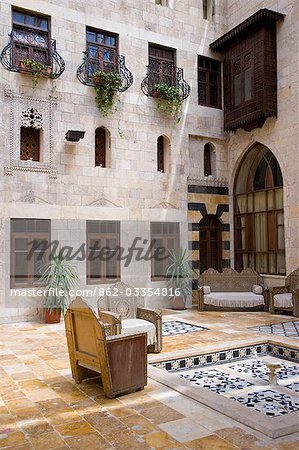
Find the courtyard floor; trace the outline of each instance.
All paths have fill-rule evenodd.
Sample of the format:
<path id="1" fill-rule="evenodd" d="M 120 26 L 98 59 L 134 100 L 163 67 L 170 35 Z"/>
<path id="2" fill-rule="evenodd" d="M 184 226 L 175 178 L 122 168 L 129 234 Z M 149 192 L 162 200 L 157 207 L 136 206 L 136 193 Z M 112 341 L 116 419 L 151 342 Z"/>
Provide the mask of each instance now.
<path id="1" fill-rule="evenodd" d="M 92 450 L 103 449 L 135 450 L 156 449 L 196 449 L 213 450 L 248 449 L 263 450 L 269 449 L 292 450 L 299 449 L 299 433 L 276 439 L 272 439 L 241 424 L 149 378 L 147 387 L 142 391 L 111 400 L 104 397 L 101 387 L 98 383 L 88 381 L 76 386 L 71 376 L 63 323 L 56 325 L 31 323 L 0 325 L 0 448 L 19 450 L 39 449 L 43 450 L 54 449 L 58 450 L 69 449 Z M 149 356 L 149 363 L 199 352 L 222 349 L 232 344 L 236 346 L 265 341 L 274 337 L 249 328 L 293 320 L 288 316 L 271 315 L 267 313 L 236 313 L 202 312 L 188 310 L 163 316 L 164 321 L 184 321 L 207 328 L 207 330 L 164 337 L 162 354 Z M 299 339 L 295 337 L 275 336 L 275 341 L 295 347 L 299 347 Z"/>

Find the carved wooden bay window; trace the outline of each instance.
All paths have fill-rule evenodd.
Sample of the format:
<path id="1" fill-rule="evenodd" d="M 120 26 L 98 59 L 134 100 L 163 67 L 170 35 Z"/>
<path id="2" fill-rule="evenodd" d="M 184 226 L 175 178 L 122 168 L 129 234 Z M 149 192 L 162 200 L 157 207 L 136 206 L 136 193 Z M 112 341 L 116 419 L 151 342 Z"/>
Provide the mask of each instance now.
<path id="1" fill-rule="evenodd" d="M 223 70 L 224 82 L 224 131 L 236 131 L 239 127 L 249 131 L 258 127 L 262 127 L 267 117 L 277 117 L 277 70 L 276 41 L 276 21 L 283 20 L 284 15 L 267 9 L 261 9 L 243 22 L 209 45 L 212 51 L 219 52 L 224 54 Z"/>

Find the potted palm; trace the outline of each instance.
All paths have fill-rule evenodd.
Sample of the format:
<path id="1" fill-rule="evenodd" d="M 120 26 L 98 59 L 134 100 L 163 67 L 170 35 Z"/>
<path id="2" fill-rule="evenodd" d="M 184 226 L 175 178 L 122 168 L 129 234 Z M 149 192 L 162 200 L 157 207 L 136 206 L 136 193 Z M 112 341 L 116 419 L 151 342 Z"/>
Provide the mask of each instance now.
<path id="1" fill-rule="evenodd" d="M 61 316 L 64 312 L 70 299 L 70 291 L 75 285 L 78 279 L 78 276 L 74 268 L 64 259 L 62 251 L 59 251 L 56 255 L 52 256 L 51 262 L 42 269 L 42 274 L 40 280 L 41 284 L 43 284 L 46 294 L 44 299 L 45 319 L 45 323 L 59 323 Z"/>
<path id="2" fill-rule="evenodd" d="M 172 309 L 186 309 L 186 301 L 188 296 L 192 294 L 192 276 L 193 272 L 190 263 L 190 259 L 187 253 L 186 249 L 180 248 L 177 252 L 173 250 L 169 250 L 169 256 L 170 264 L 167 269 L 166 274 L 167 278 L 169 278 L 169 286 L 173 288 L 174 292 L 179 292 L 179 295 L 173 295 L 173 305 Z"/>

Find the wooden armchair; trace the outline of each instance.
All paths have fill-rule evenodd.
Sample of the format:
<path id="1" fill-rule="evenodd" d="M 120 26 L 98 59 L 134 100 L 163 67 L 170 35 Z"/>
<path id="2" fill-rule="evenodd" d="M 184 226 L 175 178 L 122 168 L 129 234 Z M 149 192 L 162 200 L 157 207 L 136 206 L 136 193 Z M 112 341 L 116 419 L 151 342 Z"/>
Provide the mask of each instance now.
<path id="1" fill-rule="evenodd" d="M 292 312 L 294 316 L 299 316 L 299 269 L 297 269 L 288 275 L 285 281 L 285 286 L 273 287 L 269 289 L 269 309 L 271 313 L 275 313 L 275 311 L 288 311 Z"/>
<path id="2" fill-rule="evenodd" d="M 110 287 L 109 290 L 112 295 L 106 295 L 99 298 L 98 303 L 98 312 L 100 320 L 106 325 L 109 325 L 108 330 L 110 329 L 111 334 L 117 334 L 129 332 L 147 332 L 147 343 L 149 352 L 159 353 L 162 349 L 162 315 L 160 311 L 143 307 L 143 297 L 134 295 L 134 288 L 127 285 L 122 282 L 118 282 Z"/>
<path id="3" fill-rule="evenodd" d="M 107 397 L 112 398 L 119 394 L 123 394 L 141 389 L 147 384 L 147 362 L 146 333 L 142 333 L 127 335 L 106 336 L 104 326 L 96 317 L 93 312 L 81 298 L 77 297 L 70 305 L 65 316 L 65 324 L 70 363 L 73 377 L 78 384 L 85 379 L 101 375 L 104 392 Z"/>

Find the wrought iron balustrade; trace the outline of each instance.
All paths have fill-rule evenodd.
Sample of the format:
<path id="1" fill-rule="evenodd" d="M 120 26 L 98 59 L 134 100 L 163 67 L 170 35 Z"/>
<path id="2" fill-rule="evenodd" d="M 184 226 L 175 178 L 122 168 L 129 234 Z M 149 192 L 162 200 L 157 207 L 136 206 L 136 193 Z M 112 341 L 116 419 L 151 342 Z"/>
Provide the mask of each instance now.
<path id="1" fill-rule="evenodd" d="M 125 66 L 125 56 L 117 54 L 116 50 L 110 48 L 100 47 L 95 49 L 93 46 L 93 48 L 89 48 L 84 53 L 84 58 L 82 63 L 77 70 L 77 77 L 80 82 L 85 85 L 95 87 L 100 84 L 99 83 L 96 76 L 98 72 L 113 73 L 119 74 L 121 78 L 121 84 L 118 90 L 122 92 L 126 91 L 133 83 L 133 76 L 130 70 Z"/>
<path id="2" fill-rule="evenodd" d="M 12 30 L 8 44 L 2 50 L 0 57 L 2 65 L 8 70 L 16 72 L 31 73 L 31 68 L 23 64 L 23 61 L 27 59 L 41 64 L 45 66 L 45 69 L 43 75 L 56 79 L 62 74 L 65 69 L 65 63 L 63 59 L 56 50 L 56 41 L 48 39 L 48 36 L 44 33 L 33 30 L 27 29 L 25 27 Z"/>
<path id="3" fill-rule="evenodd" d="M 191 89 L 188 83 L 184 80 L 183 75 L 183 69 L 181 68 L 175 67 L 173 63 L 165 61 L 152 60 L 147 67 L 147 74 L 141 84 L 141 88 L 143 93 L 147 96 L 154 96 L 155 86 L 157 84 L 165 84 L 169 86 L 172 86 L 177 88 L 180 94 L 181 100 L 186 99 L 190 94 Z"/>

